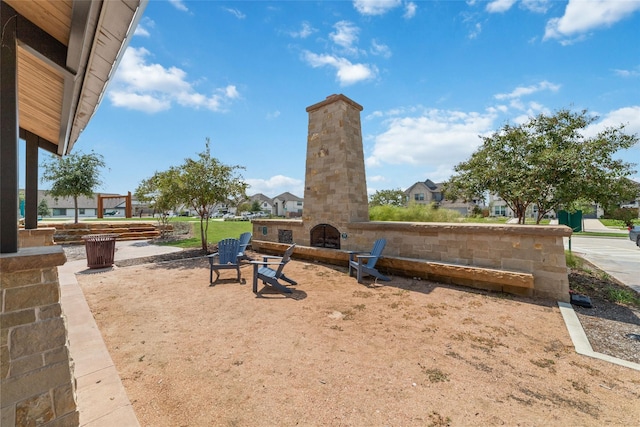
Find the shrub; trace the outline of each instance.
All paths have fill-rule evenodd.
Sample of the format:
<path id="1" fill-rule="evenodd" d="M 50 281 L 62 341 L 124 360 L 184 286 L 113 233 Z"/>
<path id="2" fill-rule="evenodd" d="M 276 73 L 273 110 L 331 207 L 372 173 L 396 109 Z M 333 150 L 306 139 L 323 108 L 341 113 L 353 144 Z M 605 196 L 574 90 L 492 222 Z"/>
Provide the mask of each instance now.
<path id="1" fill-rule="evenodd" d="M 375 221 L 393 221 L 416 222 L 459 222 L 462 217 L 457 211 L 439 208 L 428 205 L 411 204 L 407 207 L 400 207 L 388 205 L 375 206 L 370 208 L 369 213 L 370 220 Z"/>
<path id="2" fill-rule="evenodd" d="M 638 209 L 634 208 L 619 208 L 612 211 L 609 216 L 612 220 L 613 219 L 619 220 L 624 222 L 625 226 L 629 227 L 633 227 L 634 220 L 638 218 Z"/>

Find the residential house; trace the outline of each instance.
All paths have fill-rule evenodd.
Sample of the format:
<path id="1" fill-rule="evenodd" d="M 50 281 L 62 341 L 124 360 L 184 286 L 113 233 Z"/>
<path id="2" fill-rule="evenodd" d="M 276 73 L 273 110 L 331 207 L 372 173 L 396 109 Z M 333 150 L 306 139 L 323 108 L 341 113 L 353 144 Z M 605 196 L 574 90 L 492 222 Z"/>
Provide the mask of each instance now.
<path id="1" fill-rule="evenodd" d="M 405 192 L 407 203 L 425 204 L 426 205 L 434 204 L 438 207 L 454 210 L 465 216 L 472 215 L 474 209 L 482 204 L 480 199 L 469 202 L 445 200 L 443 190 L 444 183 L 435 183 L 429 179 L 425 181 L 417 182 L 408 188 Z"/>
<path id="2" fill-rule="evenodd" d="M 514 212 L 507 206 L 505 201 L 497 195 L 490 194 L 489 197 L 490 215 L 492 216 L 515 217 Z M 635 186 L 639 189 L 635 200 L 622 201 L 617 205 L 622 208 L 633 208 L 638 209 L 640 218 L 640 183 L 632 181 Z M 589 206 L 588 211 L 583 214 L 584 218 L 600 218 L 604 216 L 604 207 L 596 203 L 595 203 Z M 525 216 L 529 218 L 537 218 L 537 206 L 532 204 L 528 208 Z M 556 212 L 553 209 L 544 216 L 551 218 L 556 218 Z"/>
<path id="3" fill-rule="evenodd" d="M 261 211 L 270 214 L 274 214 L 273 200 L 261 193 L 258 193 L 249 197 L 249 202 L 252 203 L 256 201 L 260 204 Z"/>
<path id="4" fill-rule="evenodd" d="M 303 199 L 292 194 L 288 192 L 285 192 L 273 198 L 273 215 L 279 216 L 283 216 L 287 218 L 293 218 L 302 216 L 303 206 Z"/>

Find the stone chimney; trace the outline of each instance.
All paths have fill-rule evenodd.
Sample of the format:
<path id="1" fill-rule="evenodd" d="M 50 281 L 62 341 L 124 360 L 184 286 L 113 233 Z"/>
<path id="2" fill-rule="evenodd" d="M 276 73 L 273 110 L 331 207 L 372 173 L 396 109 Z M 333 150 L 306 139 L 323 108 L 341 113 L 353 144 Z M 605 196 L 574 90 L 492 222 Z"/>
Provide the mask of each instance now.
<path id="1" fill-rule="evenodd" d="M 318 224 L 329 224 L 339 229 L 345 229 L 348 223 L 368 221 L 368 201 L 361 130 L 360 113 L 364 108 L 342 94 L 328 96 L 324 101 L 309 106 L 306 110 L 309 115 L 303 219 L 306 227 L 312 227 Z"/>

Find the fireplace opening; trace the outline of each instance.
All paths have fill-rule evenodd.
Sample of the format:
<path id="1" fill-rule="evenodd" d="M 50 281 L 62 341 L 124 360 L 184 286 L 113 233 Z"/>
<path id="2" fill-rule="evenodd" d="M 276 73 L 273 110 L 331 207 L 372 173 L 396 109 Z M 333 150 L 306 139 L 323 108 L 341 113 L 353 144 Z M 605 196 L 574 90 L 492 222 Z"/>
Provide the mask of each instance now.
<path id="1" fill-rule="evenodd" d="M 310 234 L 310 246 L 315 247 L 327 248 L 334 249 L 340 249 L 340 234 L 338 230 L 334 227 L 328 224 L 319 224 L 312 228 Z"/>

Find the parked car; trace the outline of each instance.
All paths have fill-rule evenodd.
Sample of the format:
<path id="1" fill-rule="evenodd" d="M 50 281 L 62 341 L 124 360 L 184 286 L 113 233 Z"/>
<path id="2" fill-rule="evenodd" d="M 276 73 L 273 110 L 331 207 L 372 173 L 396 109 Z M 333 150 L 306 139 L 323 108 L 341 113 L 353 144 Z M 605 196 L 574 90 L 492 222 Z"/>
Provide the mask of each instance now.
<path id="1" fill-rule="evenodd" d="M 640 247 L 640 226 L 629 227 L 629 239 L 634 242 L 635 242 L 638 247 Z"/>

